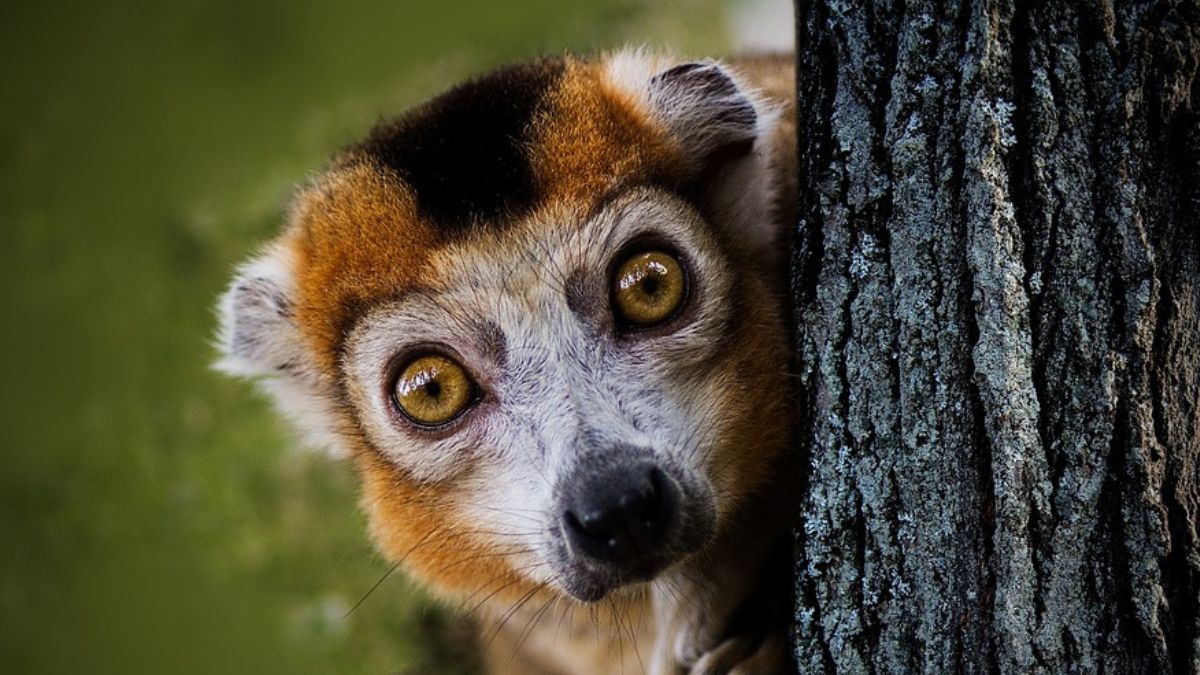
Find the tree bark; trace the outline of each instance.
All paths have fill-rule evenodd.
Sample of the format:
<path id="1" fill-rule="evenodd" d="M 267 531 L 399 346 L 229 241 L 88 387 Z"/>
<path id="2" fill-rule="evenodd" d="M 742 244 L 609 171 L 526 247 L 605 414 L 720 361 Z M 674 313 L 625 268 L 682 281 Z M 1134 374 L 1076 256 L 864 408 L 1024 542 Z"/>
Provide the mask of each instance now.
<path id="1" fill-rule="evenodd" d="M 803 381 L 804 498 L 796 534 L 796 655 L 802 673 L 1097 672 L 1200 673 L 1200 245 L 1200 9 L 1195 1 L 1083 2 L 797 0 L 800 203 L 792 269 L 799 378 Z"/>

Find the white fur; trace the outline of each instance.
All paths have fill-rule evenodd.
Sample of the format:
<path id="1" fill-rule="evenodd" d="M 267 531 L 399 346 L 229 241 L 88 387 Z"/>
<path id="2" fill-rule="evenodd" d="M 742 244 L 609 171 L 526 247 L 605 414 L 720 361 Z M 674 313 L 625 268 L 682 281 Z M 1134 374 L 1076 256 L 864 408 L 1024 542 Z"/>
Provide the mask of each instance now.
<path id="1" fill-rule="evenodd" d="M 655 88 L 655 77 L 677 65 L 679 61 L 643 48 L 633 48 L 613 53 L 607 58 L 605 72 L 607 81 L 651 117 L 675 133 L 688 153 L 703 154 L 706 145 L 748 136 L 755 140 L 750 156 L 729 165 L 712 187 L 716 210 L 727 223 L 736 223 L 741 241 L 751 252 L 769 252 L 778 248 L 777 224 L 768 207 L 772 195 L 774 138 L 779 128 L 781 107 L 765 98 L 734 67 L 716 60 L 708 59 L 694 62 L 719 69 L 738 87 L 736 93 L 728 97 L 710 98 L 699 92 L 676 88 L 665 91 Z M 747 102 L 755 109 L 756 117 L 752 131 L 712 122 L 718 110 L 736 103 L 735 99 Z"/>
<path id="2" fill-rule="evenodd" d="M 678 134 L 684 151 L 708 153 L 708 145 L 746 136 L 755 142 L 750 154 L 729 164 L 710 187 L 710 224 L 677 198 L 650 188 L 628 193 L 588 220 L 576 212 L 543 213 L 499 236 L 491 232 L 440 251 L 433 262 L 441 285 L 372 309 L 347 338 L 344 367 L 355 416 L 371 443 L 417 482 L 445 481 L 471 469 L 457 487 L 466 519 L 484 529 L 528 537 L 537 543 L 525 559 L 546 557 L 553 538 L 542 535 L 557 524 L 554 491 L 584 452 L 597 452 L 606 444 L 626 444 L 655 450 L 709 491 L 721 491 L 722 476 L 709 476 L 710 452 L 721 436 L 724 419 L 712 406 L 724 382 L 703 376 L 727 315 L 732 271 L 711 227 L 728 229 L 730 241 L 751 251 L 769 251 L 778 233 L 768 206 L 770 147 L 779 112 L 759 97 L 727 66 L 711 61 L 738 86 L 725 100 L 706 99 L 678 89 L 656 90 L 653 77 L 679 63 L 644 51 L 628 50 L 611 56 L 606 63 L 607 78 L 655 121 Z M 257 379 L 313 445 L 341 451 L 331 388 L 314 367 L 287 306 L 295 294 L 291 256 L 278 245 L 242 267 L 221 302 L 220 370 Z M 688 256 L 693 278 L 693 317 L 675 332 L 623 342 L 585 327 L 566 302 L 565 277 L 579 270 L 601 296 L 591 299 L 607 312 L 608 271 L 619 248 L 633 237 L 650 232 L 669 238 Z M 388 367 L 398 352 L 414 345 L 439 345 L 454 353 L 485 389 L 487 397 L 453 432 L 435 436 L 415 430 L 390 410 Z M 752 128 L 703 128 L 720 106 L 736 104 L 743 96 L 757 113 Z M 484 319 L 498 325 L 508 345 L 504 364 L 488 360 L 479 329 Z M 547 580 L 555 572 L 544 565 L 531 573 Z"/>
<path id="3" fill-rule="evenodd" d="M 372 443 L 418 481 L 443 481 L 470 466 L 471 478 L 458 488 L 466 519 L 487 531 L 511 533 L 540 552 L 524 557 L 547 559 L 553 538 L 539 534 L 558 526 L 555 489 L 587 454 L 620 444 L 654 449 L 709 490 L 721 490 L 720 477 L 709 478 L 708 463 L 723 426 L 710 407 L 715 398 L 701 383 L 728 310 L 730 270 L 702 220 L 690 208 L 663 192 L 647 189 L 627 195 L 584 223 L 560 221 L 580 218 L 574 213 L 549 214 L 506 236 L 505 242 L 465 242 L 438 254 L 439 287 L 377 308 L 360 323 L 346 346 L 350 392 Z M 595 277 L 589 283 L 600 295 L 590 300 L 608 313 L 609 271 L 614 257 L 628 240 L 646 233 L 667 237 L 686 253 L 693 274 L 692 317 L 676 332 L 624 341 L 607 332 L 595 333 L 569 308 L 564 280 L 576 270 Z M 454 352 L 485 389 L 487 400 L 451 435 L 436 439 L 397 420 L 390 410 L 388 365 L 395 354 L 415 345 L 433 345 Z M 505 363 L 490 361 L 471 322 L 484 318 L 497 324 L 507 340 Z M 548 580 L 555 571 L 542 565 L 534 574 Z"/>
<path id="4" fill-rule="evenodd" d="M 218 344 L 222 356 L 215 366 L 228 374 L 250 377 L 275 375 L 278 365 L 301 359 L 304 355 L 299 352 L 294 327 L 287 317 L 295 291 L 292 273 L 293 261 L 282 246 L 272 246 L 240 267 L 226 292 L 220 298 L 218 308 L 219 321 Z M 235 346 L 238 336 L 245 338 L 252 336 L 256 343 L 252 348 Z M 276 300 L 282 300 L 282 307 Z"/>
<path id="5" fill-rule="evenodd" d="M 644 51 L 629 50 L 609 56 L 605 65 L 608 82 L 676 141 L 694 170 L 721 144 L 753 141 L 750 154 L 727 162 L 706 184 L 705 219 L 678 198 L 653 187 L 627 192 L 593 215 L 561 205 L 559 212 L 540 212 L 502 232 L 486 229 L 434 254 L 435 285 L 376 306 L 358 321 L 346 341 L 342 370 L 352 411 L 334 410 L 333 386 L 317 370 L 290 311 L 295 294 L 292 257 L 281 244 L 269 249 L 243 267 L 220 302 L 219 369 L 257 380 L 312 444 L 341 452 L 339 421 L 349 412 L 369 443 L 415 482 L 440 483 L 456 520 L 473 523 L 478 536 L 511 552 L 509 564 L 535 581 L 559 586 L 563 569 L 560 487 L 585 458 L 619 445 L 645 449 L 703 496 L 727 495 L 731 478 L 715 467 L 714 449 L 726 443 L 731 420 L 721 407 L 731 383 L 714 367 L 731 312 L 734 274 L 751 275 L 774 267 L 778 221 L 771 212 L 772 155 L 780 111 L 765 101 L 729 66 L 706 60 L 734 83 L 735 90 L 708 97 L 678 86 L 660 87 L 655 77 L 680 62 Z M 685 257 L 693 281 L 688 314 L 674 330 L 622 340 L 612 331 L 608 273 L 625 242 L 646 233 L 668 239 Z M 391 408 L 389 372 L 397 356 L 422 345 L 449 351 L 479 382 L 485 398 L 451 428 L 432 434 L 416 429 Z M 715 601 L 696 599 L 714 591 L 710 579 L 685 594 L 695 602 L 679 602 L 677 583 L 638 591 L 662 592 L 663 626 L 683 626 L 655 643 L 653 662 L 669 663 L 663 673 L 694 660 L 694 651 L 711 647 L 705 626 L 724 626 Z M 568 303 L 568 288 L 581 278 L 596 316 L 582 318 Z M 719 114 L 745 102 L 755 110 L 752 126 Z M 505 357 L 497 360 L 486 339 L 497 331 L 504 335 Z M 725 519 L 730 500 L 713 497 L 717 523 Z M 756 268 L 756 256 L 773 258 Z"/>
<path id="6" fill-rule="evenodd" d="M 219 327 L 216 345 L 222 357 L 213 366 L 228 374 L 255 379 L 274 402 L 277 408 L 301 432 L 301 440 L 307 445 L 330 452 L 336 456 L 344 454 L 336 418 L 332 411 L 328 385 L 312 365 L 314 360 L 301 339 L 292 311 L 296 292 L 292 270 L 294 262 L 287 248 L 276 244 L 241 266 L 218 304 Z"/>

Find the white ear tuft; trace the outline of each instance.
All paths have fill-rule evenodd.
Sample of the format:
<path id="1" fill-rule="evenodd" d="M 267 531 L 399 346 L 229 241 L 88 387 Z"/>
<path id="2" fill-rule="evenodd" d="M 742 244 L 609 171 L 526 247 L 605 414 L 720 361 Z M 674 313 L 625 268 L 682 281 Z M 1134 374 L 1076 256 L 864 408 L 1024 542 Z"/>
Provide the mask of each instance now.
<path id="1" fill-rule="evenodd" d="M 637 103 L 678 142 L 691 169 L 699 172 L 715 160 L 744 154 L 770 131 L 777 118 L 777 111 L 764 100 L 754 88 L 746 85 L 738 74 L 721 62 L 710 60 L 681 63 L 669 56 L 636 48 L 619 51 L 606 56 L 606 77 L 609 83 Z"/>
<path id="2" fill-rule="evenodd" d="M 718 154 L 726 153 L 743 154 L 749 150 L 757 136 L 758 113 L 752 100 L 735 82 L 730 73 L 717 62 L 708 61 L 681 64 L 654 75 L 648 83 L 648 97 L 653 110 L 670 130 L 689 156 L 702 162 Z"/>
<path id="3" fill-rule="evenodd" d="M 304 357 L 298 330 L 294 323 L 293 308 L 294 287 L 289 261 L 283 248 L 274 248 L 241 267 L 219 304 L 220 325 L 219 346 L 223 356 L 215 366 L 230 374 L 249 377 L 279 375 L 299 366 Z"/>
<path id="4" fill-rule="evenodd" d="M 227 374 L 257 379 L 260 386 L 273 400 L 277 408 L 298 428 L 305 444 L 343 455 L 334 400 L 328 393 L 329 388 L 316 370 L 302 340 L 294 315 L 295 286 L 290 255 L 283 246 L 276 245 L 241 267 L 219 303 L 220 327 L 217 346 L 222 356 L 214 366 Z"/>
<path id="5" fill-rule="evenodd" d="M 782 260 L 780 235 L 784 226 L 775 208 L 780 182 L 775 161 L 778 150 L 782 103 L 770 101 L 737 72 L 721 62 L 710 60 L 684 63 L 640 49 L 625 49 L 607 56 L 606 73 L 609 82 L 637 103 L 679 143 L 686 171 L 699 182 L 694 186 L 712 224 L 733 234 L 730 241 L 760 259 Z"/>

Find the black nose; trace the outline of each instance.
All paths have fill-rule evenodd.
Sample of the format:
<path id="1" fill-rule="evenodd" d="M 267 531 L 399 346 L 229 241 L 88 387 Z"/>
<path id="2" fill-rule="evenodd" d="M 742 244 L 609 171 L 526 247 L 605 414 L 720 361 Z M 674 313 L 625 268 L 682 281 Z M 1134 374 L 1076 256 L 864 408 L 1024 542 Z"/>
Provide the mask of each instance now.
<path id="1" fill-rule="evenodd" d="M 574 496 L 563 516 L 563 527 L 573 550 L 595 560 L 618 565 L 632 564 L 651 556 L 661 548 L 675 515 L 677 498 L 671 481 L 656 466 L 615 469 L 591 478 L 574 487 Z"/>

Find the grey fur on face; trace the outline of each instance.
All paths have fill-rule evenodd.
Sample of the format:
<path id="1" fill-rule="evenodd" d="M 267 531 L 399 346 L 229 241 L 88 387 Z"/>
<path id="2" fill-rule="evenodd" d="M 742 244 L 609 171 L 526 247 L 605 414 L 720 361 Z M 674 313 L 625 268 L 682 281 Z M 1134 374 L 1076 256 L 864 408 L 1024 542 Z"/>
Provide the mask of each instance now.
<path id="1" fill-rule="evenodd" d="M 460 481 L 461 508 L 483 528 L 499 532 L 527 531 L 534 516 L 543 535 L 530 543 L 529 564 L 548 559 L 543 578 L 571 592 L 587 566 L 564 545 L 559 521 L 564 507 L 556 487 L 580 475 L 610 447 L 644 448 L 643 457 L 667 470 L 680 495 L 680 518 L 701 526 L 688 531 L 704 535 L 715 519 L 713 492 L 718 487 L 707 466 L 719 427 L 711 422 L 715 412 L 697 387 L 727 325 L 731 273 L 707 223 L 686 203 L 660 190 L 639 187 L 582 221 L 555 227 L 536 221 L 505 234 L 505 245 L 466 240 L 437 254 L 438 287 L 418 290 L 367 313 L 352 332 L 346 348 L 347 389 L 373 445 L 412 476 L 427 482 Z M 686 259 L 692 288 L 682 323 L 661 334 L 620 334 L 613 323 L 608 297 L 613 259 L 638 241 L 668 242 Z M 481 386 L 482 400 L 447 432 L 433 434 L 396 423 L 385 377 L 397 354 L 430 348 L 453 354 Z M 691 535 L 673 546 L 676 554 L 696 549 L 704 537 Z M 544 219 L 578 219 L 574 213 L 546 213 Z M 607 583 L 618 584 L 621 577 L 609 575 Z"/>

